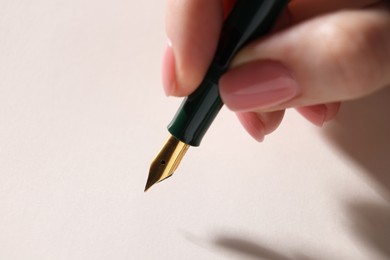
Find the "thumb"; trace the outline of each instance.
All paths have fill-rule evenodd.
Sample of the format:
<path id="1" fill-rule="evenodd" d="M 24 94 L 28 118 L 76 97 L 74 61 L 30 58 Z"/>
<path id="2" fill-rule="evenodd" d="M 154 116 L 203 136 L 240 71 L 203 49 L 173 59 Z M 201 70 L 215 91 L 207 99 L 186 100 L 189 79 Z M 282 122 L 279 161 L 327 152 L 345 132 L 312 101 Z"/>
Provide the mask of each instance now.
<path id="1" fill-rule="evenodd" d="M 220 93 L 225 104 L 234 111 L 271 111 L 294 107 L 328 103 L 358 98 L 369 94 L 390 84 L 390 13 L 388 7 L 382 6 L 368 9 L 341 11 L 309 20 L 251 44 L 239 53 L 232 64 L 232 69 L 223 76 L 220 81 Z"/>

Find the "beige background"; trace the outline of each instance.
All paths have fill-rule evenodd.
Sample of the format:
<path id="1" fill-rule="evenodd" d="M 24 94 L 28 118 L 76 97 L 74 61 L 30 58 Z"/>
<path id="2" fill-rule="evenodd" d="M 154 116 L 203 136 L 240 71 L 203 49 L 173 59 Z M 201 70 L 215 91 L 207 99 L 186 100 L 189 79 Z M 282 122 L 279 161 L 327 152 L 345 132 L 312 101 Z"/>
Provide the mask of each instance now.
<path id="1" fill-rule="evenodd" d="M 150 162 L 168 136 L 166 127 L 181 101 L 164 96 L 160 81 L 160 62 L 165 41 L 164 24 L 164 1 L 40 0 L 30 1 L 0 0 L 0 259 L 67 259 L 268 259 L 272 260 L 373 259 L 390 259 L 390 154 L 389 89 L 363 100 L 347 103 L 336 120 L 322 129 L 312 126 L 293 111 L 288 112 L 282 126 L 262 144 L 255 143 L 241 128 L 233 114 L 224 108 L 199 149 L 191 149 L 175 176 L 143 194 Z"/>

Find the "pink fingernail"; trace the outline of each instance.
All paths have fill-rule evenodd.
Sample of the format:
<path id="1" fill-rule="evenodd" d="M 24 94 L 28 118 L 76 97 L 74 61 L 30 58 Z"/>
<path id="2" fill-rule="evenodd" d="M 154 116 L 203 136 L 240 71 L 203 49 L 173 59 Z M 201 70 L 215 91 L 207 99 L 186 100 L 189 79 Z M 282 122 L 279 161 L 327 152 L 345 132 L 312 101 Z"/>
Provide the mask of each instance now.
<path id="1" fill-rule="evenodd" d="M 228 72 L 220 78 L 220 94 L 225 104 L 233 111 L 246 111 L 266 109 L 283 103 L 295 97 L 298 93 L 299 88 L 290 71 L 280 63 L 269 61 L 260 61 L 244 65 Z"/>
<path id="2" fill-rule="evenodd" d="M 323 126 L 326 120 L 327 116 L 327 108 L 325 105 L 321 104 L 319 105 L 315 105 L 303 107 L 296 108 L 300 113 L 303 116 L 309 121 L 315 125 L 319 127 Z"/>
<path id="3" fill-rule="evenodd" d="M 265 132 L 263 123 L 261 121 L 258 116 L 254 113 L 248 112 L 244 112 L 246 113 L 237 113 L 237 116 L 241 123 L 245 129 L 256 141 L 261 142 L 264 140 Z"/>
<path id="4" fill-rule="evenodd" d="M 315 105 L 295 108 L 300 112 L 300 114 L 303 116 L 309 121 L 318 126 L 321 127 L 327 122 L 334 118 L 336 115 L 340 107 L 340 102 L 335 102 L 337 103 L 332 103 Z"/>
<path id="5" fill-rule="evenodd" d="M 167 96 L 170 96 L 173 92 L 176 84 L 176 80 L 175 71 L 176 70 L 175 65 L 175 60 L 173 51 L 172 46 L 170 42 L 168 42 L 167 46 L 166 46 L 163 58 L 162 71 L 162 80 L 164 91 Z"/>

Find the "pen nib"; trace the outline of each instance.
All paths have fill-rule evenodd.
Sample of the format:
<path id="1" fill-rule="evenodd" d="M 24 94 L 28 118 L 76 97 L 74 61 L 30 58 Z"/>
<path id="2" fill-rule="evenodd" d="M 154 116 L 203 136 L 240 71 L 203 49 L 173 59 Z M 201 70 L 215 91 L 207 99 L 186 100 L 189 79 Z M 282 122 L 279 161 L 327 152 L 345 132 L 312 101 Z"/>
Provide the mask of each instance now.
<path id="1" fill-rule="evenodd" d="M 189 147 L 190 146 L 172 136 L 171 136 L 156 157 L 152 162 L 150 167 L 148 179 L 146 184 L 145 191 L 146 191 L 152 186 L 156 183 L 161 181 L 171 176 L 177 168 Z"/>

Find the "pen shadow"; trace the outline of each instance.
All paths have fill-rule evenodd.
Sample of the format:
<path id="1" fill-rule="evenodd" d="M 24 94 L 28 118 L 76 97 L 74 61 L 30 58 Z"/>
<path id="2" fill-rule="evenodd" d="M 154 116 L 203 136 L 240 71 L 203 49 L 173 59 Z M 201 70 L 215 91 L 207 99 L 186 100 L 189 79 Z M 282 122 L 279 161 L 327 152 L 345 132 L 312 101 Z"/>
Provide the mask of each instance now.
<path id="1" fill-rule="evenodd" d="M 324 135 L 333 145 L 353 162 L 358 165 L 363 169 L 361 177 L 369 182 L 374 190 L 383 198 L 383 203 L 373 202 L 346 202 L 345 209 L 346 215 L 349 219 L 351 231 L 362 243 L 372 250 L 386 259 L 390 259 L 390 115 L 390 87 L 364 99 L 348 102 L 343 105 L 337 118 L 325 128 Z"/>
<path id="2" fill-rule="evenodd" d="M 252 259 L 275 260 L 319 260 L 321 259 L 309 257 L 307 254 L 303 254 L 299 252 L 293 254 L 289 254 L 279 251 L 272 249 L 259 241 L 254 242 L 248 239 L 242 238 L 224 233 L 213 234 L 212 238 L 207 238 L 200 236 L 194 234 L 188 231 L 181 230 L 180 232 L 185 239 L 189 242 L 203 249 L 215 251 L 216 249 L 235 253 L 235 255 L 240 255 L 241 257 L 236 259 Z"/>
<path id="3" fill-rule="evenodd" d="M 215 246 L 226 250 L 233 251 L 247 257 L 249 257 L 252 259 L 280 260 L 316 260 L 302 253 L 297 253 L 293 255 L 289 255 L 285 253 L 277 251 L 259 243 L 255 243 L 251 241 L 243 239 L 240 239 L 226 235 L 220 235 L 213 241 Z"/>

